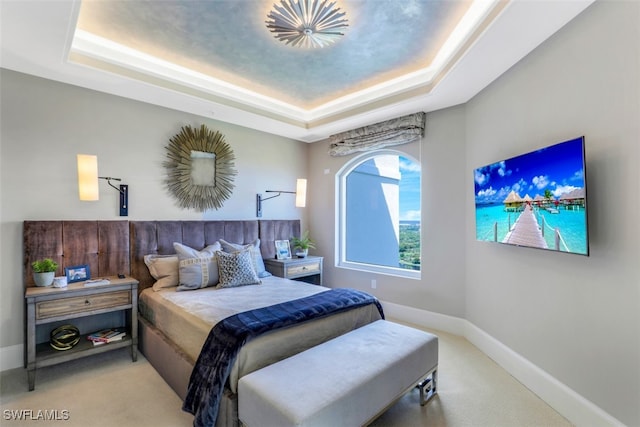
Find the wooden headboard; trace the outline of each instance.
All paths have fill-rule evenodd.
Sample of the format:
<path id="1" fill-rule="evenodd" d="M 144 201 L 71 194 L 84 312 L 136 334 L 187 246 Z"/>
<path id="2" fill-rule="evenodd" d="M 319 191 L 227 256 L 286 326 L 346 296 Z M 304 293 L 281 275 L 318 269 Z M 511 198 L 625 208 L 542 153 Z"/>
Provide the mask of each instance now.
<path id="1" fill-rule="evenodd" d="M 89 265 L 91 277 L 114 276 L 120 273 L 130 274 L 129 231 L 128 221 L 123 221 L 24 221 L 23 228 L 24 266 L 23 270 L 25 287 L 35 286 L 31 266 L 32 261 L 44 258 L 51 258 L 59 264 L 55 276 L 64 275 L 65 267 L 81 265 Z"/>
<path id="2" fill-rule="evenodd" d="M 32 275 L 31 262 L 43 258 L 51 258 L 59 264 L 57 275 L 64 275 L 64 267 L 89 264 L 92 277 L 114 276 L 120 273 L 127 274 L 139 280 L 139 291 L 151 286 L 153 281 L 144 262 L 144 256 L 148 254 L 174 254 L 173 242 L 179 242 L 199 250 L 221 239 L 234 243 L 247 244 L 260 237 L 263 258 L 275 258 L 275 240 L 287 240 L 294 236 L 300 236 L 300 220 L 250 220 L 214 221 L 124 221 L 24 221 L 24 286 L 35 286 Z"/>

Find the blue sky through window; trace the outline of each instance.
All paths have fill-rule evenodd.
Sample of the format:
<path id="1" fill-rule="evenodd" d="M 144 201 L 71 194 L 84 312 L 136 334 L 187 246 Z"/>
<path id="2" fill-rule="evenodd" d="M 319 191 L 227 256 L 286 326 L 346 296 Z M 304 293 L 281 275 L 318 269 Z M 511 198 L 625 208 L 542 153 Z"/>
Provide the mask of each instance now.
<path id="1" fill-rule="evenodd" d="M 420 221 L 421 217 L 420 212 L 421 212 L 420 199 L 421 194 L 420 177 L 421 174 L 420 165 L 405 157 L 400 156 L 400 170 L 401 174 L 400 189 L 400 221 Z"/>

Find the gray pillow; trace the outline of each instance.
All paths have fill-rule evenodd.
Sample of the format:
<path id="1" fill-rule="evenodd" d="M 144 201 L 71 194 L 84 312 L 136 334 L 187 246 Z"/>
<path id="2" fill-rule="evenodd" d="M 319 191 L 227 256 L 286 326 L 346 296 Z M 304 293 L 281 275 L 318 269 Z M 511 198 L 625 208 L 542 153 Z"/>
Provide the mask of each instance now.
<path id="1" fill-rule="evenodd" d="M 192 290 L 216 285 L 219 281 L 219 276 L 218 267 L 215 255 L 216 251 L 222 250 L 219 241 L 199 251 L 190 247 L 174 241 L 173 246 L 178 256 L 179 262 L 179 284 L 177 291 Z"/>
<path id="2" fill-rule="evenodd" d="M 175 287 L 179 285 L 179 260 L 177 255 L 166 255 L 150 254 L 144 256 L 144 261 L 148 268 L 151 275 L 156 281 L 152 287 L 154 291 L 158 291 L 164 288 Z"/>
<path id="3" fill-rule="evenodd" d="M 247 249 L 230 253 L 219 251 L 216 252 L 216 257 L 218 264 L 220 279 L 218 288 L 223 288 L 234 287 L 257 284 L 261 284 L 254 267 L 251 253 L 249 247 Z"/>
<path id="4" fill-rule="evenodd" d="M 249 248 L 251 250 L 251 254 L 254 267 L 259 278 L 263 278 L 268 277 L 273 275 L 266 270 L 262 257 L 260 249 L 260 239 L 256 239 L 255 241 L 251 243 L 246 245 L 230 243 L 220 238 L 220 243 L 224 252 L 231 253 Z"/>

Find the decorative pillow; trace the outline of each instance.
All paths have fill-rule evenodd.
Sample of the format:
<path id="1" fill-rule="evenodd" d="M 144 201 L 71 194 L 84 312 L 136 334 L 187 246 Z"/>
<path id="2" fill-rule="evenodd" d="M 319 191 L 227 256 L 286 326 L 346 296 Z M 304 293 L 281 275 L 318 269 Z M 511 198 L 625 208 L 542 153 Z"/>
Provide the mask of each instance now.
<path id="1" fill-rule="evenodd" d="M 188 290 L 192 290 L 216 285 L 219 280 L 218 268 L 215 256 L 216 251 L 222 250 L 219 241 L 209 246 L 200 251 L 174 241 L 173 245 L 179 259 L 179 282 L 178 291 Z"/>
<path id="2" fill-rule="evenodd" d="M 179 260 L 177 255 L 164 255 L 150 254 L 144 256 L 144 261 L 148 268 L 151 275 L 156 281 L 152 287 L 154 291 L 159 291 L 160 289 L 178 286 L 179 282 Z"/>
<path id="3" fill-rule="evenodd" d="M 260 249 L 260 239 L 257 239 L 252 243 L 245 245 L 231 243 L 224 240 L 220 238 L 220 243 L 224 252 L 231 253 L 249 248 L 251 249 L 252 262 L 259 278 L 263 278 L 268 277 L 273 275 L 266 270 L 262 257 Z"/>
<path id="4" fill-rule="evenodd" d="M 247 249 L 231 253 L 227 253 L 222 251 L 217 251 L 216 256 L 218 264 L 220 279 L 218 286 L 220 288 L 235 287 L 247 285 L 260 284 L 261 282 L 258 277 L 253 264 L 251 249 Z"/>

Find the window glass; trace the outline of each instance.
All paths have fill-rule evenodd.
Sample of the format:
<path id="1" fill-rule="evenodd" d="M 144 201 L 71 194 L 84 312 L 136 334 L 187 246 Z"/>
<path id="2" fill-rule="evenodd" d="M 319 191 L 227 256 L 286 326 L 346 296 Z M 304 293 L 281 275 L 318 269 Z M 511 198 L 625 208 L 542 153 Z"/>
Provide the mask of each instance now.
<path id="1" fill-rule="evenodd" d="M 419 277 L 420 267 L 420 219 L 421 215 L 420 190 L 420 165 L 409 157 L 398 152 L 387 150 L 360 156 L 349 163 L 338 173 L 339 217 L 338 266 L 411 277 Z"/>

